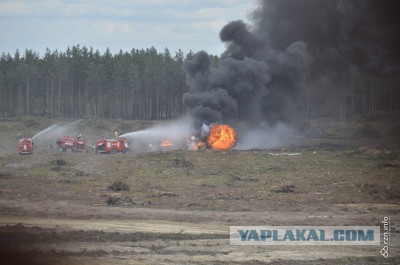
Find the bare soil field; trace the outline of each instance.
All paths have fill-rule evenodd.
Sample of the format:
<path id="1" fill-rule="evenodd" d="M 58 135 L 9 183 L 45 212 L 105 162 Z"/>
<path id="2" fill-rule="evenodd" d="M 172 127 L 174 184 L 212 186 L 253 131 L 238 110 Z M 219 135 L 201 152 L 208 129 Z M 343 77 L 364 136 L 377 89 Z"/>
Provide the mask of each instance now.
<path id="1" fill-rule="evenodd" d="M 46 146 L 37 147 L 33 155 L 17 155 L 18 133 L 22 130 L 32 135 L 55 123 L 71 122 L 67 120 L 54 120 L 38 118 L 2 119 L 0 125 L 0 256 L 10 264 L 399 264 L 400 260 L 400 124 L 399 113 L 368 120 L 359 118 L 342 122 L 326 119 L 303 122 L 296 127 L 305 136 L 278 148 L 265 150 L 233 150 L 222 152 L 207 150 L 197 152 L 188 150 L 150 152 L 104 155 L 89 153 L 61 153 Z M 249 225 L 355 226 L 380 225 L 384 215 L 391 218 L 391 241 L 389 259 L 382 258 L 379 246 L 235 246 L 229 244 L 229 226 Z M 112 136 L 114 131 L 130 132 L 151 126 L 154 122 L 91 119 L 79 121 L 77 127 L 92 141 L 105 135 Z"/>

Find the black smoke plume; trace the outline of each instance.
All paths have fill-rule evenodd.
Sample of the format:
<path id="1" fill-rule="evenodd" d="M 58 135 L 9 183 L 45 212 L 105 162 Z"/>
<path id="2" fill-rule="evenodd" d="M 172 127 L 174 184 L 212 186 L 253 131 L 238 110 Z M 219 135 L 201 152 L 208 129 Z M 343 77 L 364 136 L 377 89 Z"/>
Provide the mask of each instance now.
<path id="1" fill-rule="evenodd" d="M 220 38 L 226 45 L 226 50 L 221 56 L 217 67 L 213 68 L 208 54 L 204 51 L 197 53 L 193 59 L 185 61 L 183 66 L 191 92 L 184 94 L 183 101 L 192 115 L 199 121 L 206 120 L 210 122 L 221 121 L 231 118 L 237 118 L 258 123 L 262 121 L 274 122 L 309 117 L 334 116 L 343 115 L 346 110 L 346 96 L 355 73 L 375 76 L 393 84 L 397 80 L 390 77 L 400 74 L 400 35 L 398 14 L 400 1 L 392 0 L 379 1 L 369 0 L 264 0 L 259 2 L 250 16 L 250 25 L 240 21 L 229 22 L 220 32 Z"/>

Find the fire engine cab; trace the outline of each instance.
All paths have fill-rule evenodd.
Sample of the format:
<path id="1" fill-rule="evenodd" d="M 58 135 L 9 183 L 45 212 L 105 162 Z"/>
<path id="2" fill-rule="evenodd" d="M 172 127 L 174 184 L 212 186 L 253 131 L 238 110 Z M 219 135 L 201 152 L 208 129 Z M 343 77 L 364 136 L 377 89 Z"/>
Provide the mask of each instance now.
<path id="1" fill-rule="evenodd" d="M 124 138 L 120 138 L 116 139 L 109 139 L 97 140 L 95 145 L 96 149 L 96 153 L 124 153 L 126 152 L 128 148 L 128 144 L 126 139 Z"/>
<path id="2" fill-rule="evenodd" d="M 19 154 L 32 154 L 33 152 L 33 142 L 31 138 L 29 138 L 23 137 L 19 142 L 18 151 L 19 149 Z"/>

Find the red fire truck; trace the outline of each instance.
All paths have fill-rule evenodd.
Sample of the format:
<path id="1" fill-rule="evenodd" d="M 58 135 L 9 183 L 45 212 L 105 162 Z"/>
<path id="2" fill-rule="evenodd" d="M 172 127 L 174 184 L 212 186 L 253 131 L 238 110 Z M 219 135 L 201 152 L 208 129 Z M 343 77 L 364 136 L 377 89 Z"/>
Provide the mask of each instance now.
<path id="1" fill-rule="evenodd" d="M 33 142 L 31 138 L 23 137 L 19 142 L 18 148 L 19 152 L 19 154 L 32 154 L 33 152 Z"/>
<path id="2" fill-rule="evenodd" d="M 96 149 L 96 153 L 124 153 L 126 152 L 128 148 L 128 144 L 126 139 L 124 138 L 119 138 L 117 139 L 109 139 L 97 140 L 96 143 L 95 147 Z"/>
<path id="3" fill-rule="evenodd" d="M 57 140 L 56 144 L 58 145 L 61 152 L 69 152 L 67 153 L 74 152 L 81 152 L 86 151 L 87 147 L 87 143 L 86 139 L 77 139 L 72 137 L 66 136 L 64 136 L 64 137 L 58 140 Z"/>

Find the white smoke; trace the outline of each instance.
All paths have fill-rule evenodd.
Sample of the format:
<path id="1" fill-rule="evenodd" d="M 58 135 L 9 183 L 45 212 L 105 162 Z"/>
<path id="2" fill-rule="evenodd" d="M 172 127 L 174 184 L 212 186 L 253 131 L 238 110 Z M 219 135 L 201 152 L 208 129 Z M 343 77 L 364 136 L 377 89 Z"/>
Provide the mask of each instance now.
<path id="1" fill-rule="evenodd" d="M 153 151 L 161 151 L 183 149 L 188 149 L 188 141 L 195 132 L 193 125 L 193 118 L 189 116 L 185 116 L 177 120 L 163 123 L 147 129 L 128 133 L 119 136 L 127 139 L 129 143 L 129 147 L 131 151 L 136 152 L 140 152 L 148 150 Z M 166 148 L 160 146 L 163 140 L 168 140 L 174 145 Z"/>
<path id="2" fill-rule="evenodd" d="M 280 147 L 289 145 L 295 142 L 299 137 L 294 131 L 291 127 L 283 123 L 278 123 L 272 126 L 267 124 L 268 123 L 262 122 L 257 128 L 246 130 L 245 128 L 238 136 L 238 142 L 235 148 L 237 150 L 262 149 L 268 149 Z"/>
<path id="3" fill-rule="evenodd" d="M 27 157 L 25 160 L 23 160 L 7 164 L 6 166 L 5 164 L 5 168 L 17 168 L 26 167 L 30 167 L 37 164 L 41 163 L 44 160 L 39 156 L 35 155 Z"/>

